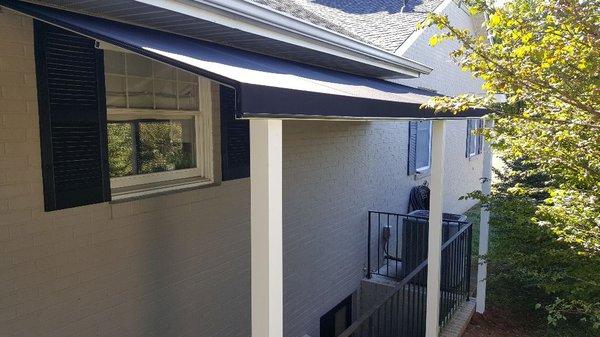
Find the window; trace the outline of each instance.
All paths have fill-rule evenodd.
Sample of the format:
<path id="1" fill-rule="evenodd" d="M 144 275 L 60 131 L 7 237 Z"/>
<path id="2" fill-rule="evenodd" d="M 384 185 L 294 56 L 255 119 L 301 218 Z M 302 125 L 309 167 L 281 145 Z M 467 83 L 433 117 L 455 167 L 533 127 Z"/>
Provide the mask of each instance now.
<path id="1" fill-rule="evenodd" d="M 482 152 L 482 148 L 483 138 L 481 135 L 477 135 L 477 130 L 483 127 L 483 121 L 479 119 L 467 119 L 467 129 L 466 152 L 466 157 L 472 157 L 477 155 Z"/>
<path id="2" fill-rule="evenodd" d="M 416 152 L 415 156 L 416 166 L 416 171 L 420 173 L 426 171 L 430 168 L 431 162 L 431 143 L 432 121 L 418 121 L 416 128 Z"/>
<path id="3" fill-rule="evenodd" d="M 350 295 L 328 312 L 320 318 L 320 337 L 337 337 L 352 324 L 352 295 Z"/>
<path id="4" fill-rule="evenodd" d="M 152 189 L 192 182 L 210 181 L 212 176 L 211 147 L 211 121 L 209 91 L 210 82 L 191 73 L 152 60 L 135 54 L 110 50 L 104 50 L 106 93 L 109 166 L 111 188 L 114 193 Z"/>

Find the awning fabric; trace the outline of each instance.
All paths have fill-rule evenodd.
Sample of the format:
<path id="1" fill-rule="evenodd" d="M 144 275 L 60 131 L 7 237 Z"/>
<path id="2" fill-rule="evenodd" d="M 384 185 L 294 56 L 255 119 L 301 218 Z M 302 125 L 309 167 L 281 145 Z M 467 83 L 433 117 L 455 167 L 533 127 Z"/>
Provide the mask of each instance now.
<path id="1" fill-rule="evenodd" d="M 280 118 L 305 118 L 414 119 L 439 118 L 450 119 L 481 116 L 485 114 L 485 110 L 475 109 L 456 115 L 445 113 L 435 113 L 431 110 L 420 109 L 420 105 L 435 95 L 426 91 L 384 81 L 294 62 L 151 29 L 14 0 L 0 0 L 0 4 L 40 20 L 149 57 L 195 73 L 235 88 L 237 96 L 236 115 L 241 118 L 265 117 Z"/>

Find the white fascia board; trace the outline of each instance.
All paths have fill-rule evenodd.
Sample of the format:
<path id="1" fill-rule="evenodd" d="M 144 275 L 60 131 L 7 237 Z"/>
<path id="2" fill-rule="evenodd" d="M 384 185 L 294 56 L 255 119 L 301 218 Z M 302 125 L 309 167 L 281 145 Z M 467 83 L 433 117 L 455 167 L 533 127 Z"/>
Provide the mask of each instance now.
<path id="1" fill-rule="evenodd" d="M 254 3 L 241 0 L 134 0 L 142 3 L 162 8 L 232 28 L 329 54 L 388 70 L 405 76 L 414 77 L 429 73 L 433 70 L 426 65 L 386 51 L 332 31 Z"/>

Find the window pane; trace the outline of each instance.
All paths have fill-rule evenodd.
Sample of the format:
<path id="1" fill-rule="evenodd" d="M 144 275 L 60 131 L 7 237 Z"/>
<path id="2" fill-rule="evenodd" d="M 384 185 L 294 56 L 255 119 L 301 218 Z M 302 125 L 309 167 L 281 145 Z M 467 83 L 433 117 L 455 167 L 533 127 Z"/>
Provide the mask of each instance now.
<path id="1" fill-rule="evenodd" d="M 157 62 L 153 62 L 154 72 L 154 74 L 155 78 L 169 80 L 175 80 L 177 79 L 176 70 L 174 67 Z"/>
<path id="2" fill-rule="evenodd" d="M 194 122 L 192 118 L 188 120 L 152 121 L 139 121 L 139 144 L 138 161 L 140 165 L 139 169 L 140 173 L 149 173 L 191 168 L 196 166 L 195 149 L 195 141 Z"/>
<path id="3" fill-rule="evenodd" d="M 120 75 L 113 75 L 107 74 L 105 79 L 106 93 L 106 103 L 108 107 L 126 108 L 127 106 L 126 94 L 125 77 Z"/>
<path id="4" fill-rule="evenodd" d="M 183 70 L 178 70 L 178 75 L 179 81 L 197 83 L 197 75 L 194 74 Z"/>
<path id="5" fill-rule="evenodd" d="M 106 73 L 114 74 L 125 75 L 125 57 L 124 53 L 106 50 L 104 52 L 104 68 Z"/>
<path id="6" fill-rule="evenodd" d="M 419 122 L 417 126 L 417 134 L 416 157 L 416 165 L 417 169 L 429 166 L 430 154 L 430 134 L 431 122 L 426 121 L 424 122 Z"/>
<path id="7" fill-rule="evenodd" d="M 477 138 L 478 138 L 475 134 L 476 130 L 478 127 L 478 121 L 474 119 L 468 119 L 468 121 L 470 129 L 470 134 L 468 138 L 469 143 L 468 144 L 469 154 L 472 155 L 476 154 L 477 148 Z"/>
<path id="8" fill-rule="evenodd" d="M 154 108 L 153 95 L 153 80 L 149 78 L 128 77 L 127 79 L 129 102 L 129 108 Z"/>
<path id="9" fill-rule="evenodd" d="M 108 138 L 109 166 L 110 177 L 120 177 L 134 174 L 133 155 L 133 148 L 132 125 L 129 123 L 115 123 L 109 122 L 107 126 Z"/>
<path id="10" fill-rule="evenodd" d="M 166 109 L 177 110 L 177 97 L 176 82 L 156 79 L 155 82 L 155 100 L 157 109 Z"/>
<path id="11" fill-rule="evenodd" d="M 341 307 L 336 313 L 335 311 L 334 320 L 334 336 L 338 336 L 346 329 L 348 325 L 347 318 L 347 312 L 349 308 L 346 306 Z"/>
<path id="12" fill-rule="evenodd" d="M 198 95 L 198 91 L 199 91 L 198 87 L 197 82 L 193 83 L 179 83 L 179 106 L 181 110 L 199 110 Z"/>
<path id="13" fill-rule="evenodd" d="M 126 54 L 127 70 L 127 76 L 138 76 L 152 78 L 152 62 L 150 59 L 134 54 L 128 53 Z"/>

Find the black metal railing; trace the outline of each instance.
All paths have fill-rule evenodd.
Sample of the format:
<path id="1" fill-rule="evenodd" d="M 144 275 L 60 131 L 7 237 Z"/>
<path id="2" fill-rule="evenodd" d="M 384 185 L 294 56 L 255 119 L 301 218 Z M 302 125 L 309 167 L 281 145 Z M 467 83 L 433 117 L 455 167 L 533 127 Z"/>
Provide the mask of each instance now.
<path id="1" fill-rule="evenodd" d="M 388 296 L 380 300 L 369 310 L 360 317 L 338 337 L 420 337 L 425 335 L 425 328 L 426 288 L 421 285 L 426 282 L 427 274 L 427 261 L 424 261 L 418 266 L 394 287 Z"/>
<path id="2" fill-rule="evenodd" d="M 388 295 L 379 301 L 344 332 L 340 337 L 420 337 L 425 335 L 425 312 L 426 307 L 428 218 L 392 213 L 369 211 L 368 253 L 368 278 L 375 274 L 395 278 L 399 281 Z M 461 302 L 469 299 L 471 259 L 471 247 L 472 227 L 470 223 L 459 221 L 443 221 L 441 254 L 442 260 L 440 286 L 440 302 L 439 325 L 443 326 Z M 373 264 L 375 269 L 370 268 Z"/>
<path id="3" fill-rule="evenodd" d="M 427 258 L 428 240 L 428 217 L 385 212 L 368 211 L 367 278 L 371 278 L 372 275 L 379 275 L 401 280 Z M 455 234 L 471 224 L 465 221 L 442 220 L 442 242 L 446 243 Z M 455 261 L 448 256 L 447 252 L 442 259 L 450 262 Z M 465 254 L 462 250 L 457 250 L 456 253 Z"/>
<path id="4" fill-rule="evenodd" d="M 440 296 L 440 313 L 439 322 L 440 326 L 444 326 L 451 317 L 453 313 L 463 301 L 469 300 L 470 292 L 471 266 L 472 242 L 472 224 L 467 222 L 464 226 L 450 237 L 442 244 L 441 265 Z"/>

